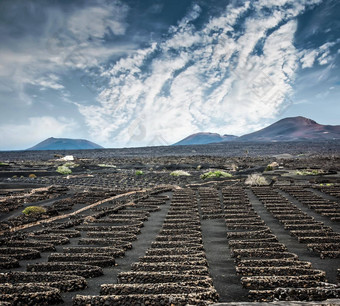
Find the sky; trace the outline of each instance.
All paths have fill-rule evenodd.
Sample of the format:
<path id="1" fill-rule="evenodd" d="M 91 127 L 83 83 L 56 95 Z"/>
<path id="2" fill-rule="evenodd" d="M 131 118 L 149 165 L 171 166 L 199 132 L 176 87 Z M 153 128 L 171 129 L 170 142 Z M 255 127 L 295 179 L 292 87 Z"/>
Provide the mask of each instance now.
<path id="1" fill-rule="evenodd" d="M 284 117 L 305 116 L 323 124 L 340 125 L 340 0 L 258 0 L 248 1 L 228 0 L 90 0 L 85 1 L 53 0 L 0 0 L 0 150 L 26 149 L 49 137 L 81 138 L 90 140 L 107 148 L 169 145 L 197 132 L 213 132 L 224 134 L 242 135 L 262 128 Z"/>

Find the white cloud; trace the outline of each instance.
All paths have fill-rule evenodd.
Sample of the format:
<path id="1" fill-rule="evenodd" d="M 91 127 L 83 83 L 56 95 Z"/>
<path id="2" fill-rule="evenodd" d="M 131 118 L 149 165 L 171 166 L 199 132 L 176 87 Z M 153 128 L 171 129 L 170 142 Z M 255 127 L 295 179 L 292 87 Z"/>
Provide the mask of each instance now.
<path id="1" fill-rule="evenodd" d="M 31 97 L 27 94 L 27 85 L 32 85 L 41 90 L 50 89 L 61 91 L 65 89 L 60 78 L 70 71 L 82 69 L 84 72 L 105 62 L 112 56 L 119 56 L 129 53 L 134 47 L 133 43 L 117 44 L 111 44 L 105 43 L 105 35 L 123 35 L 128 25 L 125 20 L 129 7 L 118 0 L 114 0 L 110 2 L 97 0 L 81 8 L 71 10 L 66 14 L 55 6 L 47 6 L 38 11 L 44 15 L 40 18 L 46 21 L 42 34 L 32 38 L 29 31 L 19 39 L 11 38 L 10 29 L 2 29 L 7 35 L 8 43 L 0 46 L 0 87 L 10 88 L 13 93 L 17 93 L 19 100 L 27 104 L 32 103 Z"/>
<path id="2" fill-rule="evenodd" d="M 297 22 L 294 18 L 306 9 L 306 5 L 315 3 L 318 1 L 306 1 L 298 3 L 291 0 L 278 2 L 269 0 L 256 3 L 245 2 L 242 6 L 236 7 L 229 5 L 223 14 L 210 20 L 200 31 L 196 29 L 190 21 L 197 18 L 200 10 L 196 5 L 176 27 L 169 29 L 169 38 L 147 49 L 140 49 L 135 55 L 122 59 L 102 75 L 110 79 L 109 87 L 103 90 L 98 97 L 96 106 L 79 106 L 80 112 L 84 115 L 93 137 L 110 146 L 141 145 L 148 145 L 161 136 L 168 143 L 172 143 L 191 133 L 204 130 L 213 132 L 242 134 L 262 125 L 259 123 L 265 119 L 275 118 L 289 102 L 289 97 L 292 91 L 291 85 L 294 80 L 299 58 L 299 52 L 294 45 L 294 37 L 297 27 Z M 270 15 L 263 13 L 263 6 L 271 6 L 274 11 Z M 241 18 L 246 12 L 251 15 L 240 24 Z M 288 3 L 290 9 L 282 6 Z M 235 30 L 238 26 L 242 30 Z"/>
<path id="3" fill-rule="evenodd" d="M 302 68 L 309 68 L 313 67 L 315 60 L 316 59 L 318 55 L 318 51 L 316 50 L 305 50 L 307 51 L 303 51 L 302 56 L 300 60 L 302 64 Z"/>
<path id="4" fill-rule="evenodd" d="M 50 88 L 50 89 L 59 90 L 64 89 L 64 86 L 60 84 L 60 79 L 57 75 L 53 74 L 49 74 L 49 75 L 33 80 L 27 80 L 27 83 L 29 83 L 33 85 L 39 86 L 41 90 L 44 90 Z"/>
<path id="5" fill-rule="evenodd" d="M 82 9 L 78 10 L 71 16 L 67 22 L 69 31 L 79 40 L 84 41 L 88 40 L 90 38 L 99 39 L 103 39 L 105 34 L 109 34 L 110 29 L 114 35 L 122 35 L 125 33 L 127 25 L 125 22 L 125 18 L 129 8 L 125 5 L 117 1 L 114 1 L 110 4 L 106 3 L 102 4 L 100 2 L 93 6 L 88 6 Z"/>
<path id="6" fill-rule="evenodd" d="M 100 92 L 97 98 L 97 104 L 88 106 L 77 104 L 79 111 L 84 117 L 93 139 L 107 146 L 143 145 L 172 143 L 194 132 L 205 131 L 233 134 L 242 134 L 263 126 L 263 120 L 274 118 L 288 103 L 299 61 L 302 68 L 313 67 L 315 61 L 321 65 L 329 64 L 333 59 L 330 52 L 335 43 L 328 43 L 317 49 L 297 50 L 294 45 L 294 37 L 297 27 L 296 17 L 305 11 L 307 7 L 317 4 L 322 0 L 269 0 L 247 1 L 237 6 L 232 3 L 217 17 L 213 17 L 198 30 L 194 25 L 202 10 L 196 3 L 178 24 L 169 28 L 168 36 L 158 43 L 154 42 L 147 48 L 134 50 L 135 46 L 131 43 L 123 45 L 105 43 L 105 37 L 113 35 L 124 35 L 127 29 L 126 16 L 129 8 L 120 0 L 104 1 L 95 0 L 86 6 L 78 8 L 65 14 L 54 7 L 45 13 L 49 22 L 43 36 L 20 40 L 20 48 L 10 49 L 0 48 L 0 92 L 17 92 L 21 100 L 32 103 L 26 92 L 26 85 L 34 85 L 42 90 L 51 89 L 62 92 L 63 98 L 68 97 L 60 77 L 67 71 L 78 70 L 88 73 L 91 68 L 99 68 L 101 75 L 98 81 L 107 80 L 109 85 Z M 112 56 L 122 58 L 108 69 L 105 65 Z M 69 129 L 63 120 L 57 120 L 63 130 Z M 32 121 L 25 127 L 34 130 Z M 6 126 L 14 131 L 16 126 Z M 48 124 L 53 121 L 49 119 L 44 123 Z M 25 126 L 19 126 L 21 131 Z"/>
<path id="7" fill-rule="evenodd" d="M 11 149 L 13 150 L 18 149 L 26 149 L 50 137 L 68 137 L 65 135 L 72 135 L 72 131 L 76 126 L 75 122 L 71 120 L 62 117 L 60 118 L 55 118 L 48 116 L 41 117 L 33 117 L 29 118 L 27 124 L 6 124 L 0 126 L 0 142 L 1 146 L 0 149 L 6 150 Z"/>
<path id="8" fill-rule="evenodd" d="M 334 60 L 335 56 L 331 54 L 331 48 L 340 42 L 340 39 L 337 40 L 332 42 L 328 42 L 320 46 L 319 48 L 315 49 L 309 49 L 301 51 L 300 53 L 301 59 L 300 57 L 301 67 L 304 68 L 309 68 L 313 67 L 316 61 L 321 65 L 325 65 L 330 63 Z"/>
<path id="9" fill-rule="evenodd" d="M 335 57 L 330 54 L 330 48 L 334 46 L 337 43 L 335 42 L 330 42 L 323 44 L 319 49 L 319 53 L 320 55 L 318 59 L 319 64 L 321 65 L 325 65 L 331 62 L 334 58 Z"/>

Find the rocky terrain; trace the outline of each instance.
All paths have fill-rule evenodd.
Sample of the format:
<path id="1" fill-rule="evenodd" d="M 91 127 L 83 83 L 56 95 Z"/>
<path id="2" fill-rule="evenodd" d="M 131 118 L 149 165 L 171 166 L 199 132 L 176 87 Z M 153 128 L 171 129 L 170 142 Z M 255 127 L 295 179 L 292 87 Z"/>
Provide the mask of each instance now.
<path id="1" fill-rule="evenodd" d="M 290 302 L 329 305 L 340 303 L 340 142 L 333 141 L 325 143 L 227 143 L 212 145 L 103 150 L 0 152 L 0 305 L 49 305 L 53 304 L 76 305 L 225 305 L 239 303 L 246 305 L 268 302 L 277 304 Z M 72 161 L 62 158 L 66 155 L 73 155 Z"/>

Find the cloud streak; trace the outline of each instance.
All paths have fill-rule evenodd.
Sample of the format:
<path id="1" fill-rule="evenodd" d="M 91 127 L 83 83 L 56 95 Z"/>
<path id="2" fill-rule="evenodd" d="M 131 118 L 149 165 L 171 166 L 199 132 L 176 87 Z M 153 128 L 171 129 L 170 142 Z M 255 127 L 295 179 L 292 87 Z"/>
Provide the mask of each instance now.
<path id="1" fill-rule="evenodd" d="M 80 111 L 84 116 L 93 138 L 109 146 L 128 146 L 132 141 L 134 145 L 143 145 L 172 143 L 194 132 L 201 131 L 208 131 L 232 134 L 239 134 L 248 132 L 263 125 L 263 120 L 274 118 L 288 105 L 296 72 L 299 67 L 300 52 L 294 45 L 294 35 L 297 29 L 296 17 L 303 12 L 307 7 L 322 2 L 317 0 L 301 1 L 282 0 L 278 1 L 263 0 L 261 1 L 246 1 L 240 6 L 228 5 L 221 15 L 213 18 L 200 29 L 195 24 L 201 13 L 200 7 L 196 4 L 177 25 L 170 28 L 167 38 L 118 61 L 113 67 L 103 72 L 102 77 L 108 80 L 109 86 L 101 91 L 97 99 L 97 105 L 86 106 L 78 105 Z M 303 66 L 308 67 L 312 63 L 311 55 L 304 55 Z M 272 14 L 266 13 L 269 7 Z"/>
<path id="2" fill-rule="evenodd" d="M 315 62 L 317 61 L 319 65 L 324 65 L 328 64 L 333 61 L 334 61 L 335 57 L 335 55 L 331 53 L 331 48 L 332 48 L 339 43 L 340 43 L 340 39 L 336 39 L 338 40 L 332 42 L 328 42 L 320 46 L 319 48 L 315 49 L 309 49 L 301 51 L 301 59 L 300 59 L 302 66 L 302 68 L 309 68 L 313 67 Z"/>
<path id="3" fill-rule="evenodd" d="M 46 118 L 42 120 L 48 127 L 52 121 L 66 133 L 71 132 L 67 122 L 72 122 L 80 128 L 73 135 L 94 139 L 104 146 L 115 147 L 171 144 L 192 133 L 206 131 L 239 135 L 261 128 L 279 117 L 295 99 L 300 100 L 314 87 L 315 92 L 322 91 L 322 87 L 338 86 L 337 80 L 339 44 L 337 25 L 329 15 L 335 8 L 321 0 L 280 0 L 228 1 L 229 5 L 222 7 L 223 1 L 217 1 L 213 8 L 211 3 L 193 0 L 184 4 L 179 0 L 152 5 L 147 1 L 98 0 L 52 3 L 42 6 L 37 1 L 27 0 L 23 5 L 20 0 L 4 1 L 0 15 L 0 98 L 4 103 L 0 104 L 2 124 L 0 128 L 9 130 L 6 134 L 13 148 L 18 148 L 15 144 L 24 141 L 18 133 L 27 129 L 32 135 L 40 133 L 41 125 L 35 124 L 28 118 Z M 318 36 L 326 18 L 330 30 L 322 37 Z M 17 122 L 24 122 L 17 127 L 11 123 L 13 114 L 18 114 Z"/>
<path id="4" fill-rule="evenodd" d="M 106 62 L 113 56 L 121 56 L 126 54 L 134 48 L 133 44 L 129 43 L 114 45 L 107 43 L 106 37 L 117 37 L 124 34 L 128 25 L 125 20 L 129 8 L 119 0 L 108 2 L 97 0 L 88 5 L 81 7 L 70 7 L 67 15 L 59 6 L 51 6 L 39 7 L 39 3 L 27 1 L 27 6 L 34 11 L 39 11 L 39 20 L 42 24 L 41 28 L 33 22 L 29 23 L 31 17 L 34 21 L 35 15 L 28 16 L 27 27 L 23 29 L 20 39 L 14 39 L 11 33 L 13 29 L 0 24 L 1 34 L 5 43 L 0 48 L 0 92 L 2 87 L 9 88 L 13 93 L 17 93 L 18 99 L 27 104 L 31 104 L 33 101 L 27 91 L 30 85 L 39 90 L 45 90 L 50 89 L 63 92 L 65 88 L 62 83 L 62 76 L 67 75 L 70 71 L 81 70 L 85 72 Z M 20 16 L 22 7 L 14 2 L 7 3 L 9 14 Z M 32 38 L 31 31 L 39 32 Z"/>

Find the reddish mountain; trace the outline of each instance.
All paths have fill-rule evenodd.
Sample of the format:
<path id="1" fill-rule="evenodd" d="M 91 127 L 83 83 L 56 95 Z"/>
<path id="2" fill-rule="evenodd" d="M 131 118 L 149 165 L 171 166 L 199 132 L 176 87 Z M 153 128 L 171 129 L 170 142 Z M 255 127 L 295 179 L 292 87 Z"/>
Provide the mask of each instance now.
<path id="1" fill-rule="evenodd" d="M 295 117 L 285 118 L 265 128 L 255 132 L 248 134 L 242 136 L 238 138 L 238 141 L 262 141 L 266 142 L 281 141 L 300 141 L 309 140 L 313 141 L 326 140 L 340 139 L 340 125 L 333 126 L 331 125 L 322 125 L 310 119 L 301 116 Z"/>

